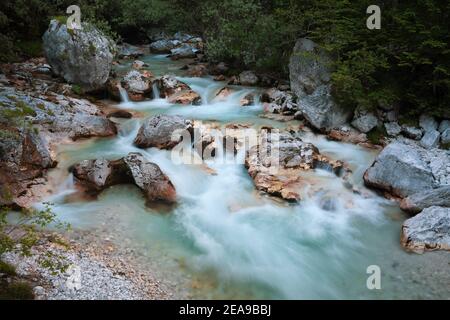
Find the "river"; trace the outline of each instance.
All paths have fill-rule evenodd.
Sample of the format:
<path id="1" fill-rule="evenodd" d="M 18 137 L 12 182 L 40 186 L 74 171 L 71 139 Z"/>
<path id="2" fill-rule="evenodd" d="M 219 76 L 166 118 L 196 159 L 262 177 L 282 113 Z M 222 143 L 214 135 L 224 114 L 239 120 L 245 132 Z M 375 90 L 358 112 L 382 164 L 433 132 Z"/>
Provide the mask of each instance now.
<path id="1" fill-rule="evenodd" d="M 259 88 L 233 87 L 234 91 L 225 101 L 214 101 L 214 94 L 225 84 L 208 78 L 186 78 L 180 68 L 183 63 L 172 61 L 161 55 L 150 55 L 142 59 L 156 76 L 172 72 L 201 95 L 203 103 L 198 106 L 170 105 L 164 98 L 136 103 L 126 101 L 117 106 L 124 109 L 139 111 L 144 117 L 120 120 L 119 133 L 115 138 L 92 139 L 59 146 L 58 167 L 51 173 L 61 181 L 58 191 L 46 200 L 54 203 L 54 210 L 62 220 L 70 222 L 73 227 L 94 232 L 130 249 L 140 257 L 141 263 L 156 270 L 160 277 L 191 298 L 221 299 L 346 299 L 449 298 L 449 289 L 442 281 L 448 281 L 448 255 L 429 253 L 423 255 L 409 254 L 403 251 L 399 243 L 401 224 L 407 217 L 396 204 L 363 187 L 362 175 L 377 155 L 375 151 L 351 144 L 329 141 L 323 136 L 305 132 L 302 138 L 317 146 L 322 153 L 332 158 L 346 161 L 353 171 L 352 181 L 362 192 L 356 193 L 343 187 L 342 179 L 318 169 L 312 173 L 322 190 L 320 195 L 312 194 L 297 205 L 279 202 L 258 193 L 243 165 L 225 164 L 209 160 L 208 165 L 218 173 L 212 176 L 197 166 L 176 164 L 171 161 L 170 152 L 153 148 L 142 150 L 133 146 L 133 140 L 145 116 L 160 114 L 177 114 L 192 119 L 218 122 L 223 126 L 230 123 L 249 123 L 256 129 L 264 125 L 282 128 L 292 125 L 298 125 L 298 121 L 282 122 L 259 117 L 263 112 L 261 104 L 245 107 L 239 106 L 239 99 L 249 92 L 261 93 Z M 175 185 L 178 196 L 178 205 L 170 209 L 146 206 L 144 198 L 136 187 L 123 185 L 113 187 L 105 191 L 95 200 L 75 198 L 72 177 L 66 169 L 71 165 L 85 159 L 103 158 L 116 159 L 130 152 L 140 152 L 151 161 L 157 163 Z M 366 285 L 367 267 L 375 264 L 381 268 L 381 290 L 369 290 Z M 324 193 L 334 201 L 333 210 L 323 210 L 319 202 Z"/>

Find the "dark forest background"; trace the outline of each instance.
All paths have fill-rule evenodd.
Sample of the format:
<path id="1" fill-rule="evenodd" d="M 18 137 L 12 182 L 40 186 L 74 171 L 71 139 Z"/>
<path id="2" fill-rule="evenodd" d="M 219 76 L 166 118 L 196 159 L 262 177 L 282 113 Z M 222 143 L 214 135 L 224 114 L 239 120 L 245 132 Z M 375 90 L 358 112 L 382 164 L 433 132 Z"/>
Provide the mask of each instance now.
<path id="1" fill-rule="evenodd" d="M 52 17 L 67 16 L 65 9 L 74 3 L 81 7 L 82 20 L 93 23 L 119 42 L 144 43 L 151 41 L 153 35 L 161 31 L 168 33 L 179 31 L 187 32 L 202 36 L 206 42 L 205 55 L 211 61 L 225 61 L 241 69 L 251 69 L 287 77 L 289 57 L 296 40 L 301 37 L 309 37 L 318 43 L 334 57 L 333 88 L 335 97 L 342 105 L 352 109 L 358 106 L 373 108 L 383 104 L 397 104 L 410 119 L 423 112 L 441 116 L 450 112 L 450 69 L 449 26 L 450 0 L 388 0 L 384 1 L 344 0 L 218 0 L 45 0 L 2 0 L 0 11 L 0 41 L 2 45 L 0 61 L 7 62 L 41 55 L 41 37 Z M 366 8 L 372 4 L 380 5 L 382 14 L 382 30 L 367 30 L 366 25 Z"/>

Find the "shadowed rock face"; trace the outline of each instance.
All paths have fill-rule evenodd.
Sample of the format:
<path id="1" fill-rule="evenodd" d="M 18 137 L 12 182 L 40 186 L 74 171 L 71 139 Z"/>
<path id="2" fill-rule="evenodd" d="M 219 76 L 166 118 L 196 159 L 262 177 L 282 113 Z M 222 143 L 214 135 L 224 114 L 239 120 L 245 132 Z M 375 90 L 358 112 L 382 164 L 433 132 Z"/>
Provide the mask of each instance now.
<path id="1" fill-rule="evenodd" d="M 116 134 L 117 130 L 115 124 L 101 115 L 101 111 L 87 100 L 78 99 L 62 95 L 51 95 L 35 97 L 35 93 L 20 91 L 11 87 L 0 87 L 0 102 L 2 110 L 14 114 L 26 111 L 28 124 L 33 126 L 33 130 L 23 129 L 21 124 L 17 124 L 10 120 L 0 117 L 0 128 L 8 134 L 0 138 L 0 204 L 18 207 L 29 207 L 45 193 L 45 177 L 46 169 L 53 167 L 56 163 L 52 157 L 51 147 L 68 138 L 75 139 L 96 136 L 110 136 Z"/>
<path id="2" fill-rule="evenodd" d="M 304 185 L 310 183 L 301 175 L 306 171 L 317 168 L 326 170 L 334 173 L 340 175 L 344 168 L 344 164 L 340 161 L 333 161 L 320 154 L 318 149 L 310 143 L 304 142 L 292 132 L 280 133 L 279 137 L 274 139 L 269 136 L 269 132 L 261 131 L 262 144 L 251 147 L 246 156 L 245 165 L 248 171 L 249 175 L 253 178 L 256 188 L 273 196 L 281 198 L 289 202 L 296 202 L 301 200 L 300 190 Z M 271 150 L 267 153 L 265 150 Z"/>
<path id="3" fill-rule="evenodd" d="M 115 49 L 114 43 L 93 26 L 89 24 L 83 24 L 83 30 L 68 30 L 66 25 L 62 24 L 53 19 L 43 37 L 43 44 L 44 52 L 48 62 L 51 66 L 54 73 L 64 78 L 67 82 L 77 84 L 87 91 L 97 90 L 102 88 L 106 82 L 110 73 Z"/>
<path id="4" fill-rule="evenodd" d="M 364 176 L 365 184 L 370 187 L 381 189 L 402 198 L 441 186 L 450 184 L 450 176 L 448 168 L 450 161 L 450 157 L 447 152 L 439 149 L 427 150 L 423 148 L 416 143 L 406 140 L 396 140 L 390 144 L 380 153 L 371 167 L 366 172 Z"/>
<path id="5" fill-rule="evenodd" d="M 420 212 L 424 209 L 433 206 L 450 207 L 450 185 L 445 186 L 434 189 L 427 190 L 413 194 L 402 200 L 400 206 L 402 210 L 415 214 Z"/>
<path id="6" fill-rule="evenodd" d="M 314 127 L 319 130 L 329 130 L 346 123 L 349 118 L 350 114 L 335 104 L 331 96 L 330 72 L 329 67 L 330 60 L 318 47 L 314 42 L 308 39 L 302 38 L 297 41 L 290 59 L 289 67 L 291 88 L 297 98 L 297 102 L 306 120 Z"/>
<path id="7" fill-rule="evenodd" d="M 176 201 L 176 192 L 175 188 L 169 179 L 160 169 L 158 165 L 148 161 L 140 153 L 129 153 L 126 157 L 112 161 L 104 159 L 85 160 L 73 167 L 73 174 L 76 179 L 77 183 L 84 187 L 87 193 L 95 195 L 107 188 L 113 185 L 120 184 L 134 184 L 142 190 L 147 200 L 151 202 L 158 201 L 172 203 Z"/>
<path id="8" fill-rule="evenodd" d="M 402 227 L 401 243 L 405 248 L 406 250 L 418 253 L 422 253 L 426 251 L 441 250 L 450 250 L 450 208 L 445 208 L 437 206 L 433 206 L 425 209 L 418 215 L 405 221 Z"/>
<path id="9" fill-rule="evenodd" d="M 141 127 L 134 141 L 137 147 L 144 148 L 155 147 L 161 149 L 171 149 L 180 142 L 181 137 L 174 139 L 173 134 L 178 130 L 187 130 L 192 133 L 193 127 L 192 122 L 179 116 L 159 115 L 148 118 Z"/>

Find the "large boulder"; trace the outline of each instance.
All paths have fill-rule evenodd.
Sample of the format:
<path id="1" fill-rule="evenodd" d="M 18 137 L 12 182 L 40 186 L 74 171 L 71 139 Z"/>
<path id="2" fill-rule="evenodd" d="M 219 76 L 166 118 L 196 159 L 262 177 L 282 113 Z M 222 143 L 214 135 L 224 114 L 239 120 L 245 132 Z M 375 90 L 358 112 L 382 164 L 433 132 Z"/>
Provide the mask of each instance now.
<path id="1" fill-rule="evenodd" d="M 365 184 L 370 187 L 381 189 L 388 192 L 393 195 L 403 198 L 413 194 L 438 187 L 442 185 L 450 184 L 450 157 L 447 152 L 438 149 L 426 150 L 413 141 L 404 139 L 397 140 L 388 145 L 377 157 L 371 167 L 365 172 L 364 177 Z"/>
<path id="2" fill-rule="evenodd" d="M 344 124 L 349 119 L 350 113 L 339 107 L 334 101 L 331 96 L 331 72 L 329 68 L 330 59 L 313 41 L 303 38 L 297 41 L 290 59 L 289 68 L 291 89 L 296 96 L 299 107 L 307 121 L 315 128 L 321 130 L 329 130 Z"/>
<path id="3" fill-rule="evenodd" d="M 441 250 L 450 250 L 450 208 L 446 208 L 437 206 L 433 206 L 425 209 L 419 214 L 405 221 L 402 226 L 401 243 L 406 250 L 418 253 L 422 253 L 426 251 Z"/>
<path id="4" fill-rule="evenodd" d="M 52 20 L 48 29 L 43 36 L 43 44 L 44 52 L 48 62 L 51 66 L 54 73 L 64 78 L 67 82 L 79 85 L 87 91 L 97 90 L 104 86 L 111 70 L 115 49 L 115 44 L 101 32 L 90 24 L 83 24 L 83 29 L 79 30 L 76 29 L 68 30 L 66 25 L 61 23 L 56 20 Z"/>
<path id="5" fill-rule="evenodd" d="M 200 95 L 191 89 L 188 85 L 181 81 L 180 81 L 173 76 L 166 75 L 156 80 L 157 85 L 160 93 L 160 98 L 166 98 L 170 103 L 179 104 L 185 104 L 183 105 L 192 104 L 197 105 L 201 104 L 201 99 Z"/>
<path id="6" fill-rule="evenodd" d="M 129 153 L 126 157 L 116 160 L 97 159 L 93 160 L 85 160 L 80 163 L 73 166 L 72 171 L 77 183 L 83 186 L 87 193 L 96 194 L 113 185 L 127 183 L 133 184 L 139 187 L 143 192 L 147 200 L 152 202 L 157 201 L 172 203 L 176 201 L 176 193 L 175 188 L 168 177 L 162 172 L 158 165 L 148 161 L 140 153 Z"/>
<path id="7" fill-rule="evenodd" d="M 176 193 L 175 188 L 170 180 L 161 170 L 157 164 L 146 161 L 142 155 L 138 153 L 131 153 L 123 159 L 129 170 L 135 184 L 141 189 L 142 189 L 148 201 L 156 201 L 175 202 L 176 198 Z"/>
<path id="8" fill-rule="evenodd" d="M 134 141 L 135 145 L 141 148 L 155 147 L 161 149 L 171 149 L 181 141 L 181 137 L 176 134 L 177 131 L 182 130 L 186 130 L 192 134 L 193 126 L 192 122 L 179 116 L 161 115 L 153 116 L 145 120 L 138 133 Z"/>
<path id="9" fill-rule="evenodd" d="M 411 195 L 401 201 L 400 206 L 402 210 L 415 214 L 419 213 L 424 209 L 433 206 L 450 207 L 450 185 L 447 185 L 434 189 L 427 190 L 417 193 Z"/>

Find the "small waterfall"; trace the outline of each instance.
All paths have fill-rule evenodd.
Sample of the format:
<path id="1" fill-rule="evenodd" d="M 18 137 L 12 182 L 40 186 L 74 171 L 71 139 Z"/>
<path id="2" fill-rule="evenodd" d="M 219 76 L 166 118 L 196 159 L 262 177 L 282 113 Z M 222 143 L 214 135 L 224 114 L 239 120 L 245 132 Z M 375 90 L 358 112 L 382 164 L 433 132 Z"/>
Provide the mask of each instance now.
<path id="1" fill-rule="evenodd" d="M 118 87 L 121 99 L 121 101 L 125 103 L 129 103 L 130 101 L 127 93 L 125 89 L 119 84 L 116 86 Z"/>
<path id="2" fill-rule="evenodd" d="M 157 85 L 155 81 L 152 86 L 153 95 L 153 99 L 159 99 L 160 97 L 160 93 Z"/>

